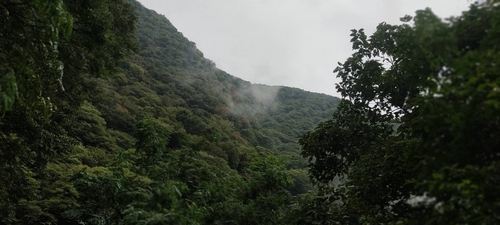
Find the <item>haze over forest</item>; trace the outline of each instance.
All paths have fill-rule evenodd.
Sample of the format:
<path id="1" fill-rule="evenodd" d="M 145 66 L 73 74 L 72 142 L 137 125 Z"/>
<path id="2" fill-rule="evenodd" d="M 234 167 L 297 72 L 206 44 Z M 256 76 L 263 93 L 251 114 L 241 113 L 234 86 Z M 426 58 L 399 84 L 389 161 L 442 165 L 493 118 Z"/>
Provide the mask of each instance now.
<path id="1" fill-rule="evenodd" d="M 136 0 L 2 0 L 0 4 L 0 224 L 82 224 L 91 225 L 114 224 L 214 224 L 310 224 L 496 224 L 500 222 L 500 79 L 500 2 L 491 0 L 473 4 L 457 17 L 442 20 L 429 8 L 419 10 L 395 23 L 381 22 L 366 29 L 350 28 L 343 45 L 351 46 L 350 56 L 338 63 L 330 63 L 338 83 L 331 84 L 342 98 L 279 85 L 254 84 L 220 69 L 164 16 L 145 7 Z"/>

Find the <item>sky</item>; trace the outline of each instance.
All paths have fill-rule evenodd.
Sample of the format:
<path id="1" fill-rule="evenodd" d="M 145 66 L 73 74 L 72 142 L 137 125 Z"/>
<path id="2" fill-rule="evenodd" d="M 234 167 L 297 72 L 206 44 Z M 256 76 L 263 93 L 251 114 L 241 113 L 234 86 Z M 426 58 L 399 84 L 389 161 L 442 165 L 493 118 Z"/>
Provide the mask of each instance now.
<path id="1" fill-rule="evenodd" d="M 166 16 L 178 30 L 201 50 L 207 58 L 215 62 L 217 67 L 235 76 L 254 83 L 295 87 L 309 91 L 339 96 L 335 89 L 335 83 L 339 81 L 333 72 L 338 62 L 344 62 L 352 53 L 349 34 L 351 29 L 364 28 L 369 36 L 380 22 L 399 24 L 399 18 L 405 15 L 414 15 L 415 11 L 428 7 L 441 18 L 457 15 L 468 8 L 472 0 L 272 0 L 138 0 L 146 7 Z"/>

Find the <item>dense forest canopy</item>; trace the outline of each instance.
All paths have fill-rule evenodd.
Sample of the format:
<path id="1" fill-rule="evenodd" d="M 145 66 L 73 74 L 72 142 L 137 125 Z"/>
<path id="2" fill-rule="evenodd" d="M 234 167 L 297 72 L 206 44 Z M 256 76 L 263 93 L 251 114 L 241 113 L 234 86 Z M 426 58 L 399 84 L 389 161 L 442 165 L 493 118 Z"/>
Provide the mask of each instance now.
<path id="1" fill-rule="evenodd" d="M 0 224 L 258 224 L 293 223 L 290 206 L 296 197 L 313 189 L 306 172 L 307 161 L 301 157 L 298 136 L 331 116 L 340 100 L 330 96 L 308 92 L 294 88 L 251 84 L 218 69 L 163 16 L 145 8 L 136 1 L 62 0 L 38 1 L 0 0 L 0 55 L 1 59 L 0 102 Z"/>
<path id="2" fill-rule="evenodd" d="M 351 32 L 354 53 L 333 71 L 342 80 L 336 86 L 343 99 L 293 88 L 249 83 L 220 70 L 164 17 L 132 0 L 0 0 L 0 224 L 436 224 L 495 224 L 499 222 L 500 140 L 500 103 L 498 66 L 500 62 L 500 6 L 493 0 L 474 5 L 460 16 L 443 20 L 434 15 L 430 9 L 417 11 L 415 16 L 404 16 L 400 25 L 381 23 L 369 38 L 362 29 Z"/>

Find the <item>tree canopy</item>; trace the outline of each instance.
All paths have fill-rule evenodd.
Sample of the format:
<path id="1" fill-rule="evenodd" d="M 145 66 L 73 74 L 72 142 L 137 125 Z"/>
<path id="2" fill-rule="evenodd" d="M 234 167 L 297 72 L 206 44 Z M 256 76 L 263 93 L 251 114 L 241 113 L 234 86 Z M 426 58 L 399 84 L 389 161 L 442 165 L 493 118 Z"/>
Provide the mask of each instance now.
<path id="1" fill-rule="evenodd" d="M 216 68 L 214 63 L 208 59 L 164 17 L 144 7 L 136 1 L 122 0 L 50 0 L 46 1 L 0 0 L 0 224 L 228 224 L 293 224 L 290 207 L 297 196 L 313 189 L 306 176 L 305 161 L 299 156 L 298 136 L 331 115 L 340 100 L 333 97 L 292 88 L 251 84 Z"/>
<path id="2" fill-rule="evenodd" d="M 499 105 L 500 101 L 498 67 L 500 59 L 500 9 L 495 0 L 473 5 L 460 16 L 443 21 L 428 9 L 417 11 L 414 17 L 408 16 L 401 18 L 402 24 L 396 25 L 381 23 L 369 38 L 362 30 L 352 30 L 351 37 L 354 54 L 333 70 L 342 81 L 335 86 L 344 99 L 331 120 L 322 123 L 314 130 L 303 135 L 299 141 L 303 148 L 302 154 L 309 159 L 311 177 L 321 190 L 316 198 L 322 203 L 309 205 L 314 209 L 308 216 L 323 218 L 322 224 L 493 224 L 499 221 L 500 197 L 498 190 L 500 164 L 500 122 Z"/>
<path id="3" fill-rule="evenodd" d="M 399 25 L 381 23 L 369 38 L 363 30 L 352 30 L 351 37 L 354 53 L 334 70 L 341 82 L 336 85 L 344 100 L 294 88 L 251 84 L 220 70 L 164 17 L 132 0 L 0 0 L 0 224 L 337 224 L 495 224 L 499 220 L 499 195 L 500 103 L 498 67 L 500 63 L 500 9 L 496 0 L 474 5 L 460 16 L 441 21 L 430 9 L 417 11 L 415 16 L 405 16 Z"/>

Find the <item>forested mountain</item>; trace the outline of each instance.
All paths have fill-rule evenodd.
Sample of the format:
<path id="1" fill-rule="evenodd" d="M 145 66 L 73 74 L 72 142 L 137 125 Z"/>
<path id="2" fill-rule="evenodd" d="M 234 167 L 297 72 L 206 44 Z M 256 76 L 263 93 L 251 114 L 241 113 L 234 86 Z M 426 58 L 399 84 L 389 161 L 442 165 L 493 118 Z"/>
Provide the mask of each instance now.
<path id="1" fill-rule="evenodd" d="M 417 11 L 415 16 L 404 16 L 398 25 L 381 23 L 370 37 L 362 30 L 352 30 L 351 40 L 354 53 L 333 71 L 341 81 L 336 86 L 343 99 L 292 88 L 249 83 L 220 70 L 208 59 L 164 17 L 132 0 L 0 0 L 0 224 L 327 224 L 500 224 L 500 77 L 500 6 L 497 0 L 490 0 L 474 4 L 460 16 L 442 20 L 429 9 Z"/>
<path id="2" fill-rule="evenodd" d="M 219 69 L 208 59 L 163 16 L 145 8 L 136 1 L 98 1 L 11 1 L 1 1 L 2 19 L 0 42 L 2 64 L 0 142 L 0 224 L 289 224 L 295 220 L 291 212 L 296 201 L 294 196 L 312 189 L 305 170 L 307 162 L 299 155 L 298 137 L 332 115 L 340 100 L 330 96 L 308 92 L 294 88 L 253 84 L 233 76 Z"/>

